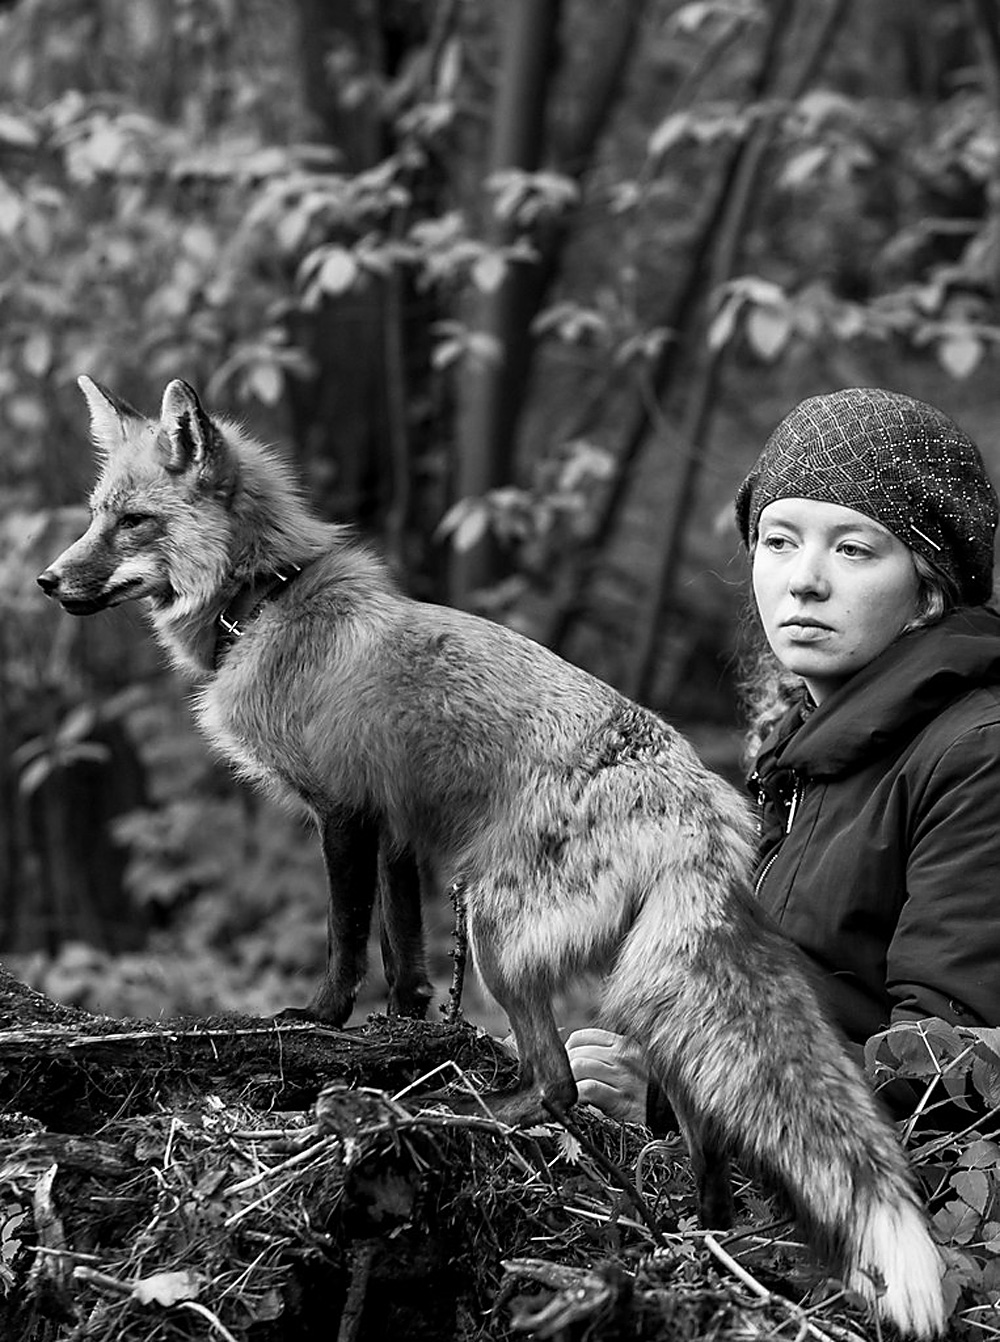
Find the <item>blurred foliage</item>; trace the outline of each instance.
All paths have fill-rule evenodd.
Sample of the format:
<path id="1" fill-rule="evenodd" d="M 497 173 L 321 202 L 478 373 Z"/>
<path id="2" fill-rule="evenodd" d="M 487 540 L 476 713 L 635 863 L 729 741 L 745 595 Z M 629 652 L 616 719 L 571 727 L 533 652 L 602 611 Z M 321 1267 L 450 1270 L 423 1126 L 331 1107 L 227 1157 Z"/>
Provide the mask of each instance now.
<path id="1" fill-rule="evenodd" d="M 199 1009 L 252 992 L 279 997 L 323 958 L 321 875 L 315 843 L 221 778 L 186 727 L 177 685 L 161 678 L 137 616 L 124 612 L 78 623 L 45 606 L 31 581 L 71 526 L 56 506 L 80 502 L 93 474 L 74 377 L 84 370 L 148 411 L 174 375 L 195 382 L 213 405 L 288 443 L 325 509 L 349 508 L 349 462 L 328 443 L 351 438 L 353 421 L 331 423 L 319 397 L 338 377 L 351 383 L 372 348 L 380 371 L 359 402 L 386 452 L 376 483 L 387 547 L 423 595 L 440 595 L 443 555 L 498 536 L 511 567 L 481 605 L 617 683 L 628 683 L 638 623 L 659 628 L 650 701 L 683 722 L 713 725 L 713 762 L 732 763 L 734 631 L 741 594 L 728 511 L 733 489 L 769 428 L 799 396 L 844 383 L 881 382 L 937 400 L 980 437 L 988 461 L 1000 466 L 992 369 L 998 335 L 998 62 L 980 7 L 937 0 L 902 7 L 823 4 L 831 40 L 804 76 L 818 6 L 759 0 L 646 0 L 626 76 L 587 161 L 577 152 L 615 15 L 581 0 L 565 0 L 537 171 L 486 171 L 503 29 L 487 0 L 391 0 L 377 9 L 257 0 L 23 0 L 0 11 L 0 537 L 0 798 L 6 810 L 66 746 L 65 714 L 138 683 L 148 705 L 124 710 L 157 789 L 151 807 L 114 823 L 130 854 L 132 893 L 182 949 L 184 981 L 158 987 L 164 1001 Z M 505 485 L 479 498 L 453 498 L 450 487 L 464 397 L 473 375 L 504 355 L 476 319 L 477 305 L 536 267 L 548 269 L 529 331 L 531 367 Z M 650 575 L 662 563 L 678 481 L 692 459 L 700 472 L 669 597 L 649 616 Z M 690 403 L 709 366 L 707 428 L 692 433 Z M 725 194 L 750 150 L 758 166 L 743 200 Z M 115 1000 L 106 964 L 73 971 Z M 0 843 L 0 885 L 15 870 Z M 637 415 L 641 451 L 628 446 Z"/>

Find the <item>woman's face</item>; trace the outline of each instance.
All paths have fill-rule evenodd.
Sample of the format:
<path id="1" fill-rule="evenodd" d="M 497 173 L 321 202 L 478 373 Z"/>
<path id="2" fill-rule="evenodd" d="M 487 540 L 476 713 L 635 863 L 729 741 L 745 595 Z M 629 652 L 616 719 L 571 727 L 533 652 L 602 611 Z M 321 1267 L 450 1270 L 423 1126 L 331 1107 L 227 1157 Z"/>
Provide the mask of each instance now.
<path id="1" fill-rule="evenodd" d="M 801 676 L 817 704 L 883 651 L 917 614 L 919 580 L 909 548 L 876 521 L 852 509 L 836 504 L 788 497 L 768 505 L 761 512 L 753 558 L 753 590 L 765 634 L 776 657 L 786 669 Z"/>

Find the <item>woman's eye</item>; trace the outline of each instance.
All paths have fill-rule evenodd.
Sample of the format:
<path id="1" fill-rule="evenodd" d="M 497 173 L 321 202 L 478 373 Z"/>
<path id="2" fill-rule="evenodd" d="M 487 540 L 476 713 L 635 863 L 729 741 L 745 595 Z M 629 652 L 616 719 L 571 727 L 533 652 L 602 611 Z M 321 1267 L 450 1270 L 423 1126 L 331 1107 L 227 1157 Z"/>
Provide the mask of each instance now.
<path id="1" fill-rule="evenodd" d="M 841 552 L 850 558 L 861 558 L 866 557 L 871 553 L 867 546 L 853 542 L 843 542 L 840 547 Z"/>
<path id="2" fill-rule="evenodd" d="M 780 552 L 788 547 L 790 544 L 789 538 L 779 535 L 771 535 L 763 538 L 762 543 L 765 548 L 774 552 Z"/>

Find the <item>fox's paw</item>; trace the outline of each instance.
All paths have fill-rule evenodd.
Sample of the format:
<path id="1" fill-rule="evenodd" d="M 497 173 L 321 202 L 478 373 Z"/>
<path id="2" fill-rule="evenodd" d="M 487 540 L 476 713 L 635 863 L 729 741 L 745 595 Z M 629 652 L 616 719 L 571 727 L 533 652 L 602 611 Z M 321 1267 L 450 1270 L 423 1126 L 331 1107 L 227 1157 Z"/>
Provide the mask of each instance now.
<path id="1" fill-rule="evenodd" d="M 287 1007 L 274 1014 L 272 1018 L 276 1023 L 309 1023 L 338 1028 L 343 1025 L 343 1020 L 332 1020 L 325 1014 L 318 1011 L 313 1007 Z"/>
<path id="2" fill-rule="evenodd" d="M 286 1007 L 275 1013 L 272 1018 L 275 1022 L 319 1022 L 319 1017 L 309 1007 Z"/>
<path id="3" fill-rule="evenodd" d="M 535 1090 L 523 1090 L 511 1093 L 490 1093 L 484 1096 L 483 1100 L 493 1116 L 497 1121 L 513 1127 L 526 1127 L 551 1121 L 551 1114 L 544 1108 L 541 1097 Z"/>
<path id="4" fill-rule="evenodd" d="M 500 1123 L 513 1127 L 525 1127 L 551 1120 L 551 1115 L 545 1112 L 538 1094 L 529 1090 L 509 1093 L 491 1092 L 479 1095 L 455 1095 L 426 1097 L 445 1104 L 453 1113 L 470 1116 L 486 1117 L 486 1112 Z"/>

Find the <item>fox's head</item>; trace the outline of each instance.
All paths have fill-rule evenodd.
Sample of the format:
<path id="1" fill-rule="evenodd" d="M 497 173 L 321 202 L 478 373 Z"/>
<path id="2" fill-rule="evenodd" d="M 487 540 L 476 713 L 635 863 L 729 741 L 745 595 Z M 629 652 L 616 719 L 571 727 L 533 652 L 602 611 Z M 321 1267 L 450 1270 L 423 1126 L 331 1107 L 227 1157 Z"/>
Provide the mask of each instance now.
<path id="1" fill-rule="evenodd" d="M 178 603 L 195 604 L 218 585 L 227 565 L 229 536 L 228 504 L 235 486 L 235 466 L 222 434 L 205 413 L 194 390 L 182 380 L 170 381 L 164 392 L 159 420 L 147 419 L 90 378 L 82 375 L 78 380 L 90 410 L 92 435 L 102 457 L 102 471 L 90 499 L 92 521 L 87 531 L 40 575 L 37 582 L 71 614 L 87 615 L 138 597 L 148 597 L 159 610 Z"/>

